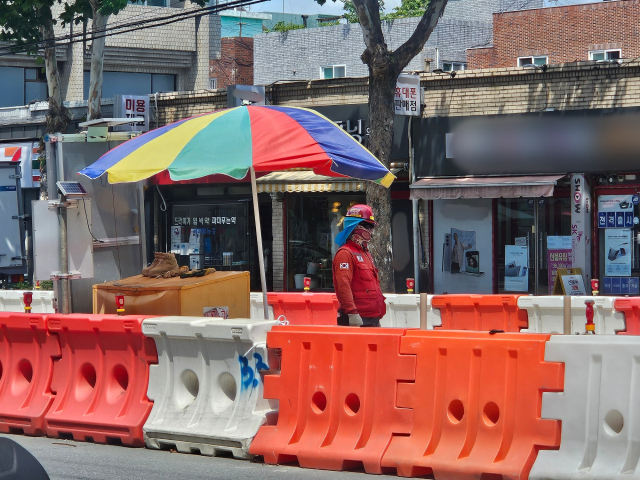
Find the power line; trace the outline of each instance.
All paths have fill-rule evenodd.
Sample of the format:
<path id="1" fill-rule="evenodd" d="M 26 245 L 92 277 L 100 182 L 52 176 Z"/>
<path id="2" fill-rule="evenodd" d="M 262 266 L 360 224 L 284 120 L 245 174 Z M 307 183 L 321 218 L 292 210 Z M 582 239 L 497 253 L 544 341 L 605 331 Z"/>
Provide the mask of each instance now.
<path id="1" fill-rule="evenodd" d="M 160 17 L 121 24 L 115 26 L 107 24 L 105 28 L 94 31 L 89 40 L 117 35 L 134 31 L 161 26 L 211 14 L 226 10 L 230 7 L 237 6 L 243 6 L 265 2 L 266 0 L 237 0 L 218 5 Z M 52 48 L 73 43 L 78 43 L 86 40 L 84 32 L 82 32 L 56 37 L 52 39 L 32 42 L 27 42 L 15 45 L 0 47 L 0 56 L 11 55 L 29 50 L 36 50 L 44 48 Z"/>

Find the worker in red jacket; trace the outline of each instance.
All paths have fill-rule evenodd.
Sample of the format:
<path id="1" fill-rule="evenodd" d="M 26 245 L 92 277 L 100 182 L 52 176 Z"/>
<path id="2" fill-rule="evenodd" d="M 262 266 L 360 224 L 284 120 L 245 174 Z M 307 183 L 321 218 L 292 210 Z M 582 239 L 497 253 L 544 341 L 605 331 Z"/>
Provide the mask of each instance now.
<path id="1" fill-rule="evenodd" d="M 380 287 L 378 276 L 378 271 L 368 250 L 368 244 L 371 239 L 373 230 L 376 225 L 371 207 L 364 205 L 354 205 L 348 211 L 344 220 L 343 230 L 336 237 L 336 244 L 340 247 L 333 260 L 333 276 L 334 286 L 340 306 L 338 313 L 338 325 L 365 327 L 380 327 L 379 321 L 386 313 L 385 300 Z"/>

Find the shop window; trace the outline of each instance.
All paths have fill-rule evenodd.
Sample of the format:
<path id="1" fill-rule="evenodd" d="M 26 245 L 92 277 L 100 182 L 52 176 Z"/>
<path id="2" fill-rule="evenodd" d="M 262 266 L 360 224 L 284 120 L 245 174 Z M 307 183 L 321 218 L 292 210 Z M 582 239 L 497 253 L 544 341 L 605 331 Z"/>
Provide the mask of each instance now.
<path id="1" fill-rule="evenodd" d="M 571 236 L 571 215 L 569 198 L 551 198 L 521 199 L 498 199 L 497 204 L 496 233 L 496 257 L 498 277 L 498 293 L 527 293 L 539 295 L 551 295 L 556 268 L 570 268 Z"/>
<path id="2" fill-rule="evenodd" d="M 287 286 L 290 291 L 303 290 L 303 279 L 306 275 L 312 279 L 311 290 L 322 290 L 333 291 L 332 261 L 338 247 L 335 243 L 334 238 L 342 229 L 342 223 L 349 206 L 359 203 L 365 203 L 365 196 L 361 194 L 350 194 L 346 193 L 341 195 L 289 195 L 287 199 Z"/>
<path id="3" fill-rule="evenodd" d="M 180 265 L 186 265 L 193 269 L 197 269 L 214 267 L 219 270 L 249 270 L 249 252 L 248 232 L 249 223 L 247 203 L 221 204 L 216 204 L 182 205 L 177 204 L 172 206 L 172 222 L 169 241 L 171 246 L 171 252 L 175 253 Z"/>
<path id="4" fill-rule="evenodd" d="M 518 58 L 518 66 L 522 67 L 529 66 L 540 66 L 548 64 L 548 56 L 531 56 L 529 57 L 522 57 Z"/>
<path id="5" fill-rule="evenodd" d="M 631 295 L 636 296 L 640 294 L 640 224 L 636 224 L 640 211 L 639 206 L 640 198 L 635 189 L 620 189 L 618 194 L 601 195 L 597 196 L 598 232 L 598 247 L 599 255 L 597 260 L 599 268 L 600 290 L 600 295 Z"/>
<path id="6" fill-rule="evenodd" d="M 467 64 L 463 62 L 443 62 L 442 67 L 443 71 L 453 71 L 466 70 L 467 66 Z"/>
<path id="7" fill-rule="evenodd" d="M 321 67 L 321 78 L 326 79 L 341 78 L 346 76 L 346 65 L 334 65 L 330 66 Z"/>
<path id="8" fill-rule="evenodd" d="M 605 50 L 589 51 L 589 60 L 597 61 L 608 60 L 617 60 L 621 58 L 621 49 L 614 49 L 612 50 Z"/>

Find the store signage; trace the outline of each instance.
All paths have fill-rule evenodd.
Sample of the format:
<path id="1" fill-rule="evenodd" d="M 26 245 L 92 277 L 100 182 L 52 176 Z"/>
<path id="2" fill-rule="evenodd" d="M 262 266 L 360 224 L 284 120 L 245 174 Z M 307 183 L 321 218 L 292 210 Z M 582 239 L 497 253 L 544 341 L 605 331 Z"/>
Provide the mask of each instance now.
<path id="1" fill-rule="evenodd" d="M 598 199 L 598 228 L 633 228 L 634 224 L 634 197 L 638 195 L 601 195 Z"/>
<path id="2" fill-rule="evenodd" d="M 582 276 L 580 275 L 562 275 L 561 277 L 564 290 L 566 295 L 573 296 L 586 296 L 586 292 Z"/>
<path id="3" fill-rule="evenodd" d="M 237 222 L 237 217 L 174 217 L 174 223 L 179 226 L 184 225 L 196 226 L 199 225 L 235 225 Z"/>
<path id="4" fill-rule="evenodd" d="M 144 123 L 133 123 L 113 128 L 118 131 L 140 131 L 145 132 L 149 131 L 149 115 L 150 111 L 149 96 L 115 95 L 115 118 L 144 118 Z"/>
<path id="5" fill-rule="evenodd" d="M 335 122 L 338 126 L 344 130 L 355 139 L 355 140 L 364 145 L 366 139 L 369 135 L 369 130 L 366 124 L 366 119 L 359 119 L 357 120 L 341 120 Z"/>
<path id="6" fill-rule="evenodd" d="M 558 269 L 570 269 L 572 266 L 571 254 L 572 256 L 571 240 L 571 236 L 549 236 L 547 239 L 547 260 L 548 282 L 549 294 L 553 293 L 554 280 L 555 280 Z"/>
<path id="7" fill-rule="evenodd" d="M 398 78 L 396 85 L 394 103 L 395 115 L 421 116 L 421 100 L 420 79 L 419 75 L 400 74 Z"/>
<path id="8" fill-rule="evenodd" d="M 571 177 L 571 198 L 572 202 L 571 217 L 572 257 L 572 267 L 581 269 L 585 282 L 589 282 L 591 277 L 592 223 L 591 188 L 584 174 L 573 174 Z"/>
<path id="9" fill-rule="evenodd" d="M 605 277 L 603 280 L 603 284 L 602 293 L 606 295 L 608 294 L 615 295 L 640 295 L 640 279 L 636 277 Z"/>

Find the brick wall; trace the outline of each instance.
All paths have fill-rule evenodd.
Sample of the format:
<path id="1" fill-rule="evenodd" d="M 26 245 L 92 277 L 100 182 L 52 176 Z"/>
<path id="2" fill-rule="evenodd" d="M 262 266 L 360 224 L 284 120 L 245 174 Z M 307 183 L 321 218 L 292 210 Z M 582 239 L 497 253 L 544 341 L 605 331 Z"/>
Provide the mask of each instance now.
<path id="1" fill-rule="evenodd" d="M 557 110 L 570 110 L 640 106 L 640 61 L 635 60 L 620 66 L 602 65 L 592 62 L 577 62 L 551 66 L 544 72 L 517 67 L 460 71 L 453 79 L 449 75 L 421 74 L 421 84 L 425 91 L 423 117 L 440 116 L 490 115 L 496 114 L 535 112 L 550 108 Z M 290 82 L 268 86 L 266 90 L 267 100 L 272 104 L 310 107 L 328 105 L 353 104 L 364 104 L 368 102 L 368 78 L 348 78 L 343 79 Z M 214 91 L 203 91 L 163 94 L 158 95 L 159 124 L 163 125 L 184 118 L 226 107 L 226 89 Z"/>
<path id="2" fill-rule="evenodd" d="M 579 5 L 545 8 L 514 12 L 499 13 L 493 14 L 493 34 L 492 47 L 467 50 L 468 68 L 492 68 L 517 66 L 517 57 L 536 55 L 548 55 L 548 63 L 553 64 L 589 60 L 588 52 L 593 50 L 620 49 L 622 58 L 631 59 L 640 57 L 640 0 L 619 0 Z"/>
<path id="3" fill-rule="evenodd" d="M 253 38 L 249 37 L 231 37 L 221 39 L 220 59 L 210 61 L 209 77 L 217 79 L 217 88 L 224 88 L 230 85 L 253 85 Z"/>

